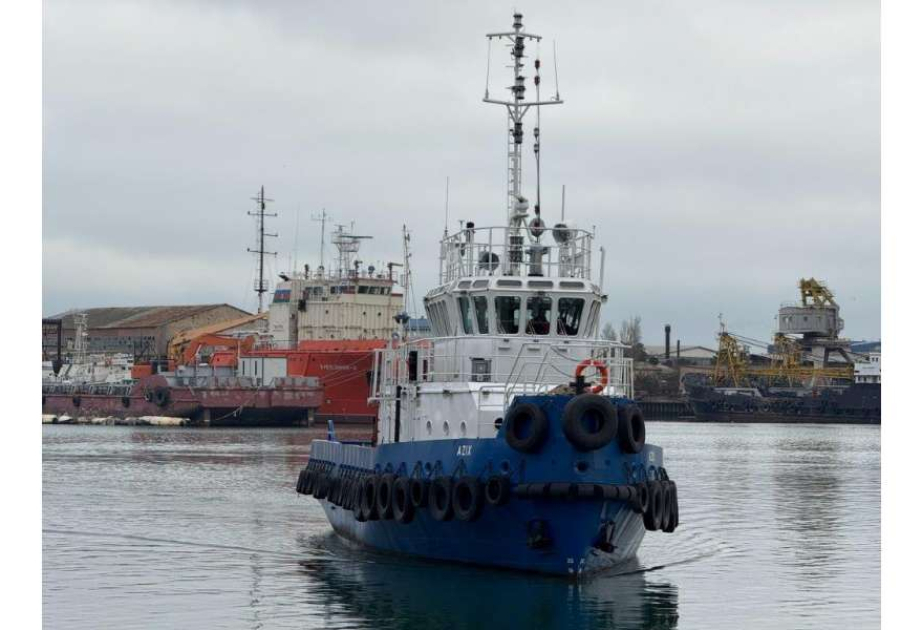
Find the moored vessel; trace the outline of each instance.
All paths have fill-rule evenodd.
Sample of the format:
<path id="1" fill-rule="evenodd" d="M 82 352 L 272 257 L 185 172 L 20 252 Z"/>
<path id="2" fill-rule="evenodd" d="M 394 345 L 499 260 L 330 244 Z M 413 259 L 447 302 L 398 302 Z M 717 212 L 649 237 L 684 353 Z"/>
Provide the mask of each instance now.
<path id="1" fill-rule="evenodd" d="M 479 228 L 472 223 L 442 239 L 439 284 L 425 295 L 424 304 L 435 335 L 426 339 L 403 339 L 376 351 L 370 396 L 378 405 L 376 440 L 372 445 L 315 439 L 308 462 L 297 480 L 297 491 L 319 500 L 333 529 L 342 536 L 377 549 L 433 559 L 563 575 L 582 575 L 633 559 L 647 530 L 674 531 L 679 522 L 677 488 L 664 467 L 662 448 L 646 443 L 644 417 L 632 400 L 632 361 L 624 356 L 624 345 L 599 338 L 600 310 L 606 300 L 601 274 L 593 274 L 594 234 L 562 221 L 548 228 L 541 214 L 539 176 L 534 206 L 525 198 L 522 185 L 523 121 L 528 112 L 562 102 L 559 97 L 540 100 L 540 60 L 534 60 L 534 99 L 525 97 L 525 46 L 542 38 L 524 30 L 521 14 L 515 14 L 512 31 L 487 35 L 489 40 L 509 45 L 513 78 L 509 99 L 483 98 L 506 109 L 508 117 L 508 193 L 505 225 Z M 540 128 L 534 128 L 536 172 L 540 170 Z"/>
<path id="2" fill-rule="evenodd" d="M 840 336 L 845 324 L 832 291 L 823 283 L 811 277 L 799 280 L 800 302 L 781 304 L 777 318 L 778 325 L 772 343 L 768 344 L 729 333 L 722 320 L 714 366 L 704 375 L 687 376 L 684 382 L 695 420 L 710 422 L 881 424 L 881 352 L 856 352 L 851 341 Z M 765 345 L 767 357 L 750 353 L 749 345 Z"/>

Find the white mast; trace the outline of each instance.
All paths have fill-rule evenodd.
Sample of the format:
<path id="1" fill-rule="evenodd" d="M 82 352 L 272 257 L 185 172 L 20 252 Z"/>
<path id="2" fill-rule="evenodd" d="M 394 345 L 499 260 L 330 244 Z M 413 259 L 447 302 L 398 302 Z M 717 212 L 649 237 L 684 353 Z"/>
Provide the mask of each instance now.
<path id="1" fill-rule="evenodd" d="M 534 81 L 536 89 L 536 98 L 528 102 L 525 97 L 526 88 L 523 73 L 526 40 L 538 42 L 542 39 L 540 35 L 528 33 L 523 30 L 522 14 L 514 13 L 513 31 L 487 34 L 489 44 L 494 39 L 507 40 L 512 58 L 513 84 L 508 87 L 512 96 L 511 100 L 490 99 L 488 83 L 483 102 L 505 106 L 508 115 L 507 162 L 508 177 L 507 194 L 508 255 L 507 266 L 512 267 L 522 262 L 522 247 L 525 242 L 520 230 L 525 227 L 529 213 L 529 203 L 522 193 L 522 162 L 523 120 L 530 108 L 563 103 L 558 94 L 553 100 L 540 101 L 540 60 L 536 59 Z M 540 240 L 542 223 L 540 217 L 540 205 L 535 204 L 532 237 Z M 538 159 L 539 143 L 539 127 L 535 126 L 535 152 Z M 488 82 L 489 78 L 489 62 L 488 58 Z"/>
<path id="2" fill-rule="evenodd" d="M 325 269 L 325 230 L 326 222 L 329 217 L 324 207 L 320 215 L 312 214 L 312 221 L 319 222 L 321 223 L 320 239 L 320 258 L 318 272 L 322 275 Z"/>

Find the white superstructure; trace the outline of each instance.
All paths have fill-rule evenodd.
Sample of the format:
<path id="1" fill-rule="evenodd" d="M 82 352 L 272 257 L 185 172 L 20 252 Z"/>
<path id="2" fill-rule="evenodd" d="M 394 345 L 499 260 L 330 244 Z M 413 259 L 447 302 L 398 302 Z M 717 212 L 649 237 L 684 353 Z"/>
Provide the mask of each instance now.
<path id="1" fill-rule="evenodd" d="M 337 270 L 327 272 L 322 265 L 313 270 L 306 265 L 303 272 L 286 274 L 277 286 L 269 310 L 269 331 L 277 347 L 294 348 L 298 341 L 340 339 L 390 339 L 397 328 L 395 318 L 403 307 L 403 296 L 397 288 L 392 264 L 384 271 L 377 270 L 372 266 L 364 266 L 356 258 L 361 241 L 370 237 L 356 235 L 346 231 L 345 226 L 339 226 L 330 239 L 339 252 Z"/>
<path id="2" fill-rule="evenodd" d="M 870 352 L 865 360 L 859 360 L 854 363 L 854 377 L 855 383 L 872 383 L 877 384 L 881 383 L 881 353 L 877 352 Z"/>
<path id="3" fill-rule="evenodd" d="M 536 203 L 532 206 L 523 194 L 522 173 L 523 124 L 527 112 L 535 111 L 534 145 L 536 173 L 540 173 L 540 106 L 563 103 L 560 99 L 540 101 L 540 60 L 535 60 L 531 81 L 535 87 L 535 100 L 526 100 L 525 41 L 539 42 L 542 37 L 524 32 L 521 17 L 517 15 L 511 32 L 490 34 L 487 39 L 510 45 L 513 79 L 508 100 L 490 98 L 489 84 L 483 101 L 506 107 L 508 120 L 508 188 L 506 225 L 479 228 L 469 221 L 458 233 L 444 235 L 441 246 L 439 285 L 427 293 L 423 301 L 433 332 L 432 339 L 407 339 L 377 352 L 371 399 L 379 403 L 378 443 L 405 441 L 495 437 L 506 409 L 516 394 L 546 392 L 570 385 L 579 364 L 592 362 L 585 375 L 601 384 L 601 372 L 607 372 L 606 395 L 632 396 L 632 362 L 624 356 L 624 345 L 599 338 L 600 310 L 607 297 L 603 292 L 602 274 L 593 274 L 593 234 L 562 221 L 551 227 L 545 226 L 540 209 L 540 176 L 536 177 Z"/>

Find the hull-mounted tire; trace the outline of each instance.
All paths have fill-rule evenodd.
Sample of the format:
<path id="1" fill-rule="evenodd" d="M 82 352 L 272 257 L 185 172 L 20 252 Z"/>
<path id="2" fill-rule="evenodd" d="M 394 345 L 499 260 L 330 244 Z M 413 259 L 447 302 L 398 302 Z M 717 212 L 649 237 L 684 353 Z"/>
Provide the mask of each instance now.
<path id="1" fill-rule="evenodd" d="M 571 399 L 564 408 L 563 415 L 563 431 L 567 439 L 579 451 L 590 451 L 599 449 L 610 443 L 618 432 L 618 415 L 615 407 L 608 398 L 593 394 L 582 394 Z"/>
<path id="2" fill-rule="evenodd" d="M 643 448 L 645 444 L 645 422 L 641 410 L 635 405 L 619 408 L 618 439 L 619 443 L 623 451 L 627 453 L 634 454 L 639 453 Z"/>
<path id="3" fill-rule="evenodd" d="M 451 519 L 453 515 L 453 505 L 452 478 L 443 476 L 435 479 L 431 482 L 429 487 L 428 506 L 430 513 L 435 520 L 440 521 L 447 521 Z"/>
<path id="4" fill-rule="evenodd" d="M 452 509 L 456 518 L 460 521 L 471 522 L 476 521 L 480 516 L 483 506 L 483 488 L 477 478 L 472 476 L 465 476 L 458 480 L 454 485 L 452 491 Z"/>
<path id="5" fill-rule="evenodd" d="M 391 473 L 386 473 L 379 476 L 376 491 L 376 504 L 378 517 L 383 520 L 388 520 L 393 518 L 393 490 L 396 477 Z"/>
<path id="6" fill-rule="evenodd" d="M 493 475 L 488 478 L 484 488 L 485 499 L 488 504 L 494 507 L 498 507 L 503 505 L 508 502 L 511 494 L 511 484 L 509 478 L 503 475 Z"/>
<path id="7" fill-rule="evenodd" d="M 505 438 L 508 445 L 515 450 L 524 453 L 534 453 L 541 447 L 546 440 L 549 432 L 549 424 L 546 416 L 542 409 L 533 403 L 518 403 L 509 409 L 504 420 L 505 430 Z"/>
<path id="8" fill-rule="evenodd" d="M 410 491 L 411 487 L 410 478 L 406 477 L 398 477 L 393 485 L 391 501 L 394 521 L 405 524 L 413 521 L 415 510 Z"/>
<path id="9" fill-rule="evenodd" d="M 664 504 L 665 498 L 662 485 L 659 481 L 648 481 L 647 485 L 649 489 L 649 499 L 647 508 L 644 512 L 643 517 L 645 528 L 650 531 L 655 531 L 660 529 L 664 510 Z"/>

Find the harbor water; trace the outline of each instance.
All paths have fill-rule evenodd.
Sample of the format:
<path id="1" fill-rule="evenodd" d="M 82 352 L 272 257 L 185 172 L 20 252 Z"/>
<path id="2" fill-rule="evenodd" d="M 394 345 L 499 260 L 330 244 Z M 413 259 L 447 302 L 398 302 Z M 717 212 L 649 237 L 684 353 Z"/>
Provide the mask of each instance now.
<path id="1" fill-rule="evenodd" d="M 515 628 L 877 628 L 880 615 L 880 426 L 703 424 L 650 422 L 646 428 L 649 442 L 663 446 L 669 475 L 678 482 L 682 522 L 674 534 L 648 533 L 635 563 L 579 583 L 519 573 L 438 564 L 373 553 L 341 541 L 332 532 L 317 501 L 295 494 L 295 480 L 309 453 L 309 436 L 300 429 L 191 429 L 44 425 L 43 430 L 43 619 L 45 628 Z"/>

